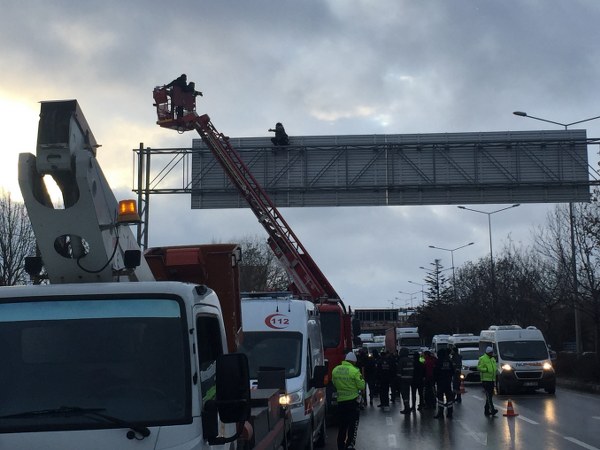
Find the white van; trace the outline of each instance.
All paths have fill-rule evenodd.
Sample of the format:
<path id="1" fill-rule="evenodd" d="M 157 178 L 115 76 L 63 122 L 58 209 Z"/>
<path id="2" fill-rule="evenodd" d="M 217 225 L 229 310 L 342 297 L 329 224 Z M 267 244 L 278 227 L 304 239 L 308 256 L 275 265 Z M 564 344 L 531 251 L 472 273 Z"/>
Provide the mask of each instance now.
<path id="1" fill-rule="evenodd" d="M 448 342 L 448 346 L 453 347 L 458 349 L 468 347 L 479 347 L 479 336 L 476 336 L 472 333 L 457 333 L 452 335 L 448 337 L 447 342 Z"/>
<path id="2" fill-rule="evenodd" d="M 517 325 L 509 325 L 497 326 L 493 325 L 486 330 L 481 330 L 479 347 L 481 352 L 485 352 L 487 345 L 492 347 L 497 360 L 498 373 L 496 386 L 498 394 L 504 394 L 521 389 L 536 389 L 540 388 L 551 394 L 555 394 L 556 378 L 545 340 L 540 330 L 535 327 L 530 326 L 524 329 Z"/>
<path id="3" fill-rule="evenodd" d="M 239 350 L 248 356 L 251 387 L 255 390 L 258 386 L 259 372 L 282 367 L 285 371 L 286 396 L 291 413 L 292 423 L 292 448 L 312 448 L 314 444 L 321 447 L 325 444 L 326 428 L 325 418 L 326 412 L 324 381 L 326 374 L 319 313 L 314 304 L 308 301 L 285 298 L 270 298 L 265 296 L 258 298 L 242 298 L 242 319 L 243 341 Z"/>

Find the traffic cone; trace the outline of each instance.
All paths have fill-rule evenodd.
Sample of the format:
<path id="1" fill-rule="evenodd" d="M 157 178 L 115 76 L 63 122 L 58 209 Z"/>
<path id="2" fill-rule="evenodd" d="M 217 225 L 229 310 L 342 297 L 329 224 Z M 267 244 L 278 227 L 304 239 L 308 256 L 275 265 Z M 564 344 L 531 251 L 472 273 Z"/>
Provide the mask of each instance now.
<path id="1" fill-rule="evenodd" d="M 508 400 L 506 413 L 503 414 L 503 416 L 508 417 L 514 417 L 519 415 L 514 411 L 513 405 L 511 400 Z"/>
<path id="2" fill-rule="evenodd" d="M 459 391 L 460 394 L 465 394 L 467 392 L 465 388 L 464 380 L 461 380 Z"/>

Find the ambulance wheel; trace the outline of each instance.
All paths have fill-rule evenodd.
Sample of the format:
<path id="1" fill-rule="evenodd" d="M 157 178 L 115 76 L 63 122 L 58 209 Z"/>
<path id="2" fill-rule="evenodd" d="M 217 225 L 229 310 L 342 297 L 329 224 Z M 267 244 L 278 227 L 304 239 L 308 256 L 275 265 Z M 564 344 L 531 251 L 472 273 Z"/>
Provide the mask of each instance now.
<path id="1" fill-rule="evenodd" d="M 498 395 L 504 395 L 508 394 L 508 390 L 505 385 L 505 384 L 500 381 L 497 381 L 496 384 L 496 390 Z"/>

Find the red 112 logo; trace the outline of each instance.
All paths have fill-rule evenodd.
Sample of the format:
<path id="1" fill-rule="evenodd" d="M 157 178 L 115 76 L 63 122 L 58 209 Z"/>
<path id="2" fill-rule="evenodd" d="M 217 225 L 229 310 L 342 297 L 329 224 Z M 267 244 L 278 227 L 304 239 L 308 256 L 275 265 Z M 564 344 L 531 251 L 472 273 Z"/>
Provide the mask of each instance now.
<path id="1" fill-rule="evenodd" d="M 269 327 L 275 329 L 283 329 L 289 327 L 289 318 L 285 315 L 276 313 L 270 315 L 265 318 L 265 324 Z"/>

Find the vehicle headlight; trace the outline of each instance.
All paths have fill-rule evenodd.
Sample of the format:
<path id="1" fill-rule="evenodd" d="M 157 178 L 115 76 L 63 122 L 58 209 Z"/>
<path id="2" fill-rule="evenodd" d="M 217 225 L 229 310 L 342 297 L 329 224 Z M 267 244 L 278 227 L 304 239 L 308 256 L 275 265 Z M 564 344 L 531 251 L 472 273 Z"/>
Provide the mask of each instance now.
<path id="1" fill-rule="evenodd" d="M 513 369 L 511 365 L 507 364 L 503 364 L 501 367 L 502 370 L 505 371 L 512 371 Z"/>
<path id="2" fill-rule="evenodd" d="M 543 370 L 548 371 L 553 370 L 553 367 L 551 363 L 549 362 L 544 362 L 543 366 Z"/>
<path id="3" fill-rule="evenodd" d="M 291 407 L 291 408 L 303 405 L 303 390 L 298 390 L 298 391 L 286 394 L 281 395 L 279 401 L 280 405 Z"/>

